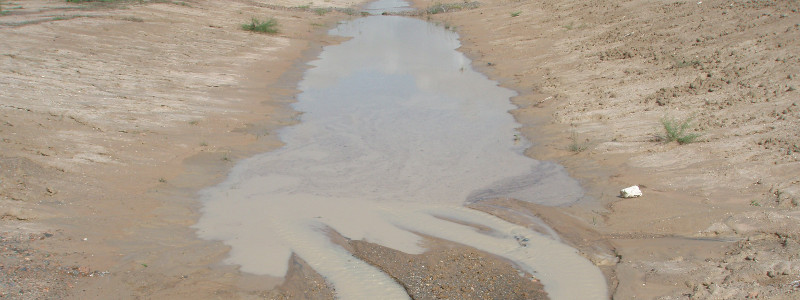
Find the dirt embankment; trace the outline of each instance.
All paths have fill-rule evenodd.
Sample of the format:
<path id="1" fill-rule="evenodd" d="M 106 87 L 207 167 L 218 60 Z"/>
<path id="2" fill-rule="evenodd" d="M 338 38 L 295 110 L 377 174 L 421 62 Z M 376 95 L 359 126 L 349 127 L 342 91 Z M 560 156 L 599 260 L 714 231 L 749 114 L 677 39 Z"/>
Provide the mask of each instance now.
<path id="1" fill-rule="evenodd" d="M 0 181 L 0 297 L 23 298 L 124 298 L 133 297 L 176 298 L 243 297 L 259 295 L 279 295 L 282 291 L 266 291 L 264 286 L 273 286 L 281 280 L 240 275 L 236 268 L 217 265 L 228 249 L 217 243 L 198 241 L 189 227 L 197 217 L 197 205 L 189 194 L 203 186 L 221 179 L 237 158 L 279 146 L 274 129 L 296 122 L 290 107 L 297 73 L 288 72 L 310 47 L 317 47 L 326 37 L 319 31 L 350 15 L 351 11 L 312 10 L 306 1 L 147 1 L 118 1 L 114 3 L 70 3 L 55 1 L 3 1 L 0 19 Z M 330 295 L 323 279 L 301 266 L 293 276 L 307 283 L 302 289 Z M 271 35 L 243 31 L 240 26 L 254 18 L 277 20 L 279 33 Z M 319 7 L 351 7 L 355 2 L 327 1 Z"/>
<path id="2" fill-rule="evenodd" d="M 527 152 L 534 158 L 560 161 L 587 189 L 586 200 L 571 207 L 543 211 L 539 214 L 566 214 L 583 222 L 611 243 L 621 259 L 608 274 L 617 299 L 641 298 L 796 298 L 800 273 L 800 226 L 800 152 L 800 38 L 800 3 L 791 1 L 498 1 L 481 1 L 477 9 L 458 10 L 455 3 L 448 12 L 431 16 L 462 34 L 463 50 L 475 59 L 474 65 L 521 93 L 513 100 L 520 108 L 512 112 L 523 125 L 522 132 L 536 145 Z M 692 143 L 666 142 L 662 119 L 688 125 L 683 135 L 699 135 Z M 618 199 L 619 190 L 636 183 L 644 189 L 644 198 Z M 580 238 L 572 242 L 591 257 L 593 239 Z M 434 2 L 419 1 L 417 5 L 425 8 Z"/>

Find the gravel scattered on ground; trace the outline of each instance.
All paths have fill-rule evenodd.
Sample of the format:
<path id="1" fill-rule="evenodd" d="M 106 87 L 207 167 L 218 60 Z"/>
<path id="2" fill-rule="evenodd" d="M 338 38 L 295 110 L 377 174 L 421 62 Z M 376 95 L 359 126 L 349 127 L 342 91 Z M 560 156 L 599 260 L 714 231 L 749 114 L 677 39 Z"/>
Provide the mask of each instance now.
<path id="1" fill-rule="evenodd" d="M 63 297 L 68 294 L 68 289 L 72 287 L 76 277 L 99 276 L 104 274 L 94 272 L 84 266 L 78 266 L 60 265 L 58 261 L 51 259 L 52 253 L 37 248 L 37 242 L 53 237 L 53 233 L 46 232 L 38 233 L 0 232 L 0 298 L 9 299 L 55 299 Z"/>
<path id="2" fill-rule="evenodd" d="M 408 254 L 389 248 L 363 241 L 350 241 L 355 256 L 381 269 L 402 285 L 413 299 L 548 299 L 541 283 L 532 275 L 519 270 L 506 260 L 464 246 L 442 241 L 448 247 L 438 247 L 419 255 Z"/>

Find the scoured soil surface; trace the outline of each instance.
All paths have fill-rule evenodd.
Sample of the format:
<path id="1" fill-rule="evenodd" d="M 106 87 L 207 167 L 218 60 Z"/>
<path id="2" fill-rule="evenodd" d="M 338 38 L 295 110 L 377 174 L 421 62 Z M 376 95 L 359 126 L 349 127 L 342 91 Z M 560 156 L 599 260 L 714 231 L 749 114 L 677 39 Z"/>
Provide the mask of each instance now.
<path id="1" fill-rule="evenodd" d="M 743 298 L 792 299 L 800 297 L 799 221 L 800 187 L 800 73 L 800 3 L 791 1 L 499 1 L 481 1 L 477 9 L 456 10 L 431 16 L 462 34 L 463 50 L 475 59 L 474 65 L 521 93 L 513 100 L 520 108 L 512 112 L 523 125 L 522 133 L 536 144 L 527 152 L 532 158 L 560 161 L 588 189 L 584 200 L 570 207 L 539 210 L 560 233 L 569 235 L 575 230 L 553 223 L 566 215 L 579 221 L 611 244 L 620 261 L 607 273 L 615 299 L 656 298 L 739 299 Z M 694 143 L 666 142 L 661 119 L 691 120 L 686 132 L 700 135 Z M 618 199 L 619 189 L 636 184 L 643 188 L 643 198 Z M 592 258 L 594 239 L 583 239 L 579 233 L 576 239 L 566 239 Z M 425 8 L 433 2 L 419 1 L 417 5 Z M 611 262 L 593 259 L 599 265 Z"/>

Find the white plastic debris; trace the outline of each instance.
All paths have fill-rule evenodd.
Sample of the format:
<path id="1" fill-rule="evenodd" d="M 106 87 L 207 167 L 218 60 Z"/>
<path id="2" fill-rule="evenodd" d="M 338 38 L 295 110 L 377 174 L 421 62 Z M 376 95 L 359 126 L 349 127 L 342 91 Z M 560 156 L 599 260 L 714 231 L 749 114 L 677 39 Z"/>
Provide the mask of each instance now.
<path id="1" fill-rule="evenodd" d="M 625 188 L 620 191 L 620 197 L 625 198 L 631 198 L 638 197 L 642 196 L 642 193 L 638 186 L 635 185 L 630 187 Z"/>

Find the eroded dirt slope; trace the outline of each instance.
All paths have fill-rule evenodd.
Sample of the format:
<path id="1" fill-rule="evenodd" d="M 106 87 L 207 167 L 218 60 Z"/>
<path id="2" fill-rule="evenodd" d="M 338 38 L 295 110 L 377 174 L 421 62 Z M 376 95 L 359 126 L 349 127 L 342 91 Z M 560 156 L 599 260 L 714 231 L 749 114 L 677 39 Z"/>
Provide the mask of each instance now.
<path id="1" fill-rule="evenodd" d="M 3 1 L 0 25 L 0 205 L 2 243 L 0 269 L 0 296 L 16 298 L 61 298 L 68 295 L 79 298 L 158 297 L 209 297 L 216 294 L 243 297 L 262 294 L 281 281 L 274 279 L 242 279 L 235 267 L 213 266 L 224 257 L 225 247 L 195 240 L 189 227 L 198 213 L 189 191 L 218 181 L 238 157 L 279 146 L 273 130 L 296 121 L 289 108 L 294 82 L 283 77 L 314 40 L 321 40 L 318 30 L 350 16 L 329 10 L 318 13 L 292 2 L 282 6 L 256 1 L 120 1 L 110 4 L 88 2 L 76 4 L 59 1 Z M 271 35 L 241 31 L 241 25 L 253 18 L 278 20 L 279 33 Z M 322 278 L 307 271 L 294 276 L 317 284 L 331 296 Z M 333 0 L 324 7 L 349 7 L 355 3 Z M 266 284 L 246 284 L 263 280 Z"/>
<path id="2" fill-rule="evenodd" d="M 462 34 L 463 49 L 475 59 L 474 65 L 520 92 L 515 115 L 523 125 L 522 132 L 536 144 L 528 154 L 536 158 L 558 160 L 588 187 L 586 201 L 562 210 L 592 226 L 612 242 L 621 258 L 611 281 L 619 280 L 616 298 L 741 298 L 745 297 L 796 298 L 800 269 L 797 250 L 800 192 L 800 85 L 800 3 L 793 1 L 544 1 L 481 1 L 477 9 L 456 10 L 431 16 Z M 665 142 L 662 119 L 689 121 L 685 134 L 700 135 L 693 143 Z M 619 189 L 636 184 L 644 188 L 644 198 L 618 199 Z M 426 7 L 434 2 L 419 1 L 417 6 Z"/>

